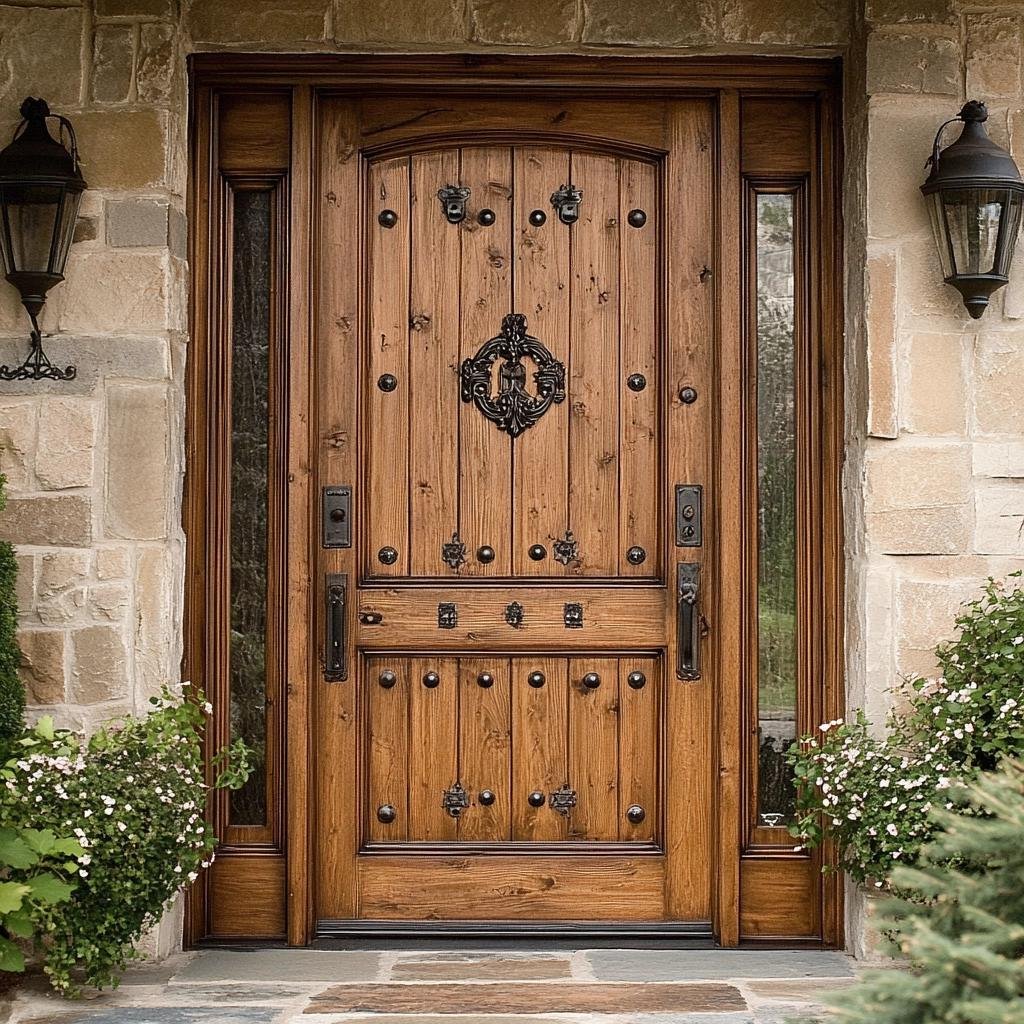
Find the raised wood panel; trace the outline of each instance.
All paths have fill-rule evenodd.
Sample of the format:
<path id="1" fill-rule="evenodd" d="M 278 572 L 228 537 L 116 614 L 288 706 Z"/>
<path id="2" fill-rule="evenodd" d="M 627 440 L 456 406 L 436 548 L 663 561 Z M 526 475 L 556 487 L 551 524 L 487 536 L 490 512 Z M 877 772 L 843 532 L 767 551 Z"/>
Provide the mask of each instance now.
<path id="1" fill-rule="evenodd" d="M 821 919 L 820 900 L 821 878 L 820 868 L 806 858 L 784 858 L 775 856 L 762 859 L 743 857 L 740 870 L 741 878 L 739 912 L 739 932 L 746 938 L 818 938 L 821 933 Z"/>
<path id="2" fill-rule="evenodd" d="M 619 839 L 626 841 L 647 841 L 656 838 L 660 816 L 659 781 L 661 774 L 661 740 L 662 682 L 661 665 L 657 659 L 629 657 L 620 659 L 618 666 L 619 750 L 618 827 Z M 645 812 L 644 821 L 632 824 L 627 816 L 628 808 L 638 804 Z M 629 674 L 639 672 L 644 678 L 643 686 L 635 687 L 629 684 Z"/>
<path id="3" fill-rule="evenodd" d="M 221 173 L 286 173 L 291 165 L 291 117 L 292 97 L 290 92 L 276 93 L 262 93 L 247 91 L 243 93 L 229 93 L 219 96 L 217 114 L 218 168 Z"/>
<path id="4" fill-rule="evenodd" d="M 407 839 L 410 834 L 410 791 L 408 775 L 410 752 L 410 693 L 414 685 L 408 658 L 368 658 L 363 665 L 362 679 L 367 715 L 365 730 L 368 745 L 367 770 L 368 795 L 365 805 L 368 837 L 373 841 L 397 841 Z M 391 805 L 397 813 L 392 823 L 381 822 L 376 812 L 383 805 Z M 386 672 L 396 675 L 396 683 L 390 687 L 381 685 L 381 675 Z"/>
<path id="5" fill-rule="evenodd" d="M 209 935 L 215 938 L 237 938 L 280 939 L 284 937 L 287 927 L 284 901 L 279 897 L 285 886 L 286 861 L 282 855 L 262 855 L 256 854 L 236 855 L 224 854 L 217 857 L 210 869 Z"/>
<path id="6" fill-rule="evenodd" d="M 416 658 L 409 661 L 409 692 L 410 696 L 408 773 L 409 777 L 409 838 L 420 841 L 451 841 L 458 837 L 458 821 L 444 810 L 441 795 L 458 781 L 459 678 L 457 661 L 452 658 Z M 429 685 L 428 680 L 433 674 L 438 677 L 437 685 Z"/>
<path id="7" fill-rule="evenodd" d="M 817 157 L 814 132 L 815 102 L 813 98 L 776 98 L 744 98 L 742 102 L 742 125 L 741 150 L 742 172 L 747 175 L 770 174 L 808 174 L 816 167 Z"/>
<path id="8" fill-rule="evenodd" d="M 569 838 L 613 841 L 619 838 L 618 812 L 619 808 L 619 685 L 617 660 L 606 658 L 576 658 L 568 663 L 568 783 L 577 792 L 577 805 L 568 816 Z M 588 688 L 583 679 L 589 674 L 597 674 L 599 686 Z M 656 735 L 652 732 L 647 741 L 654 744 Z"/>
<path id="9" fill-rule="evenodd" d="M 570 871 L 563 856 L 489 856 L 474 859 L 455 855 L 431 857 L 374 856 L 361 859 L 359 867 L 362 912 L 367 918 L 385 920 L 487 920 L 499 915 L 501 920 L 646 921 L 660 920 L 664 915 L 664 867 L 658 858 L 603 856 L 590 859 L 573 859 Z"/>

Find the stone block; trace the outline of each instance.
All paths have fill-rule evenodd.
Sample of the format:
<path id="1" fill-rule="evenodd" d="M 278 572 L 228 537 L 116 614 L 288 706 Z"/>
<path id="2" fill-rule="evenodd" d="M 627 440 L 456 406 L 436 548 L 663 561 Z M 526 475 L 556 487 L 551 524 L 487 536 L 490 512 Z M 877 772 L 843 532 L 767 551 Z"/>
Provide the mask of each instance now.
<path id="1" fill-rule="evenodd" d="M 864 688 L 863 709 L 871 722 L 877 724 L 884 722 L 891 699 L 889 693 L 895 680 L 895 660 L 893 574 L 886 568 L 868 569 L 865 575 L 863 590 L 864 602 L 864 636 L 868 638 L 864 652 Z"/>
<path id="2" fill-rule="evenodd" d="M 173 0 L 96 0 L 96 12 L 99 17 L 133 17 L 158 18 L 170 18 L 174 16 Z"/>
<path id="3" fill-rule="evenodd" d="M 867 63 L 867 89 L 869 94 L 890 93 L 924 93 L 960 95 L 960 53 L 957 41 L 945 38 L 902 34 L 887 34 L 873 33 L 868 40 Z"/>
<path id="4" fill-rule="evenodd" d="M 1024 482 L 1018 481 L 994 483 L 978 483 L 975 493 L 975 527 L 974 548 L 979 554 L 997 555 L 1024 556 Z"/>
<path id="5" fill-rule="evenodd" d="M 903 510 L 919 510 L 966 504 L 969 500 L 971 485 L 971 448 L 966 444 L 931 445 L 919 444 L 873 446 L 866 454 L 865 467 L 866 474 L 865 507 L 869 512 L 883 512 Z"/>
<path id="6" fill-rule="evenodd" d="M 334 11 L 334 38 L 339 45 L 380 44 L 391 46 L 413 43 L 421 45 L 465 42 L 468 37 L 465 10 L 466 5 L 460 0 L 418 0 L 397 4 L 387 0 L 340 0 Z"/>
<path id="7" fill-rule="evenodd" d="M 169 405 L 166 387 L 159 385 L 118 385 L 107 388 L 107 424 L 104 523 L 107 537 L 144 540 L 160 539 L 167 535 L 168 491 L 172 474 L 169 459 Z"/>
<path id="8" fill-rule="evenodd" d="M 88 496 L 74 494 L 56 496 L 16 498 L 9 499 L 4 513 L 0 517 L 0 537 L 19 545 L 79 547 L 88 546 L 92 540 L 92 507 Z"/>
<path id="9" fill-rule="evenodd" d="M 869 104 L 867 172 L 869 237 L 876 239 L 895 239 L 924 234 L 931 238 L 926 206 L 918 188 L 925 178 L 924 161 L 930 153 L 938 125 L 952 116 L 950 100 L 927 97 L 884 96 L 871 98 Z"/>
<path id="10" fill-rule="evenodd" d="M 966 360 L 965 355 L 969 350 L 970 340 L 959 334 L 920 333 L 909 336 L 907 348 L 908 379 L 902 402 L 904 424 L 908 430 L 917 433 L 937 435 L 947 434 L 964 435 L 967 429 Z"/>
<path id="11" fill-rule="evenodd" d="M 118 582 L 111 583 L 95 584 L 88 587 L 86 608 L 89 614 L 96 619 L 112 621 L 123 621 L 129 608 L 130 592 L 127 584 Z"/>
<path id="12" fill-rule="evenodd" d="M 276 0 L 247 0 L 243 15 L 236 0 L 193 0 L 189 14 L 189 28 L 194 42 L 253 42 L 263 44 L 317 42 L 325 40 L 331 7 L 331 0 L 291 0 L 286 5 Z"/>
<path id="13" fill-rule="evenodd" d="M 73 236 L 73 244 L 77 244 L 89 242 L 97 240 L 99 232 L 99 223 L 98 218 L 91 216 L 84 216 L 80 215 L 76 223 Z"/>
<path id="14" fill-rule="evenodd" d="M 95 28 L 93 39 L 92 94 L 94 101 L 108 103 L 126 102 L 129 98 L 132 81 L 134 58 L 134 27 L 130 25 L 100 25 Z"/>
<path id="15" fill-rule="evenodd" d="M 992 435 L 1024 435 L 1024 403 L 1020 386 L 1024 380 L 1024 341 L 1019 331 L 1011 333 L 986 332 L 979 336 L 975 351 L 974 365 L 975 400 L 974 405 L 974 425 L 978 433 Z"/>
<path id="16" fill-rule="evenodd" d="M 966 31 L 966 90 L 968 97 L 979 97 L 988 101 L 1000 98 L 1016 98 L 1021 91 L 1022 27 L 1020 17 L 1012 14 L 969 12 L 965 15 Z"/>
<path id="17" fill-rule="evenodd" d="M 165 255 L 157 253 L 91 252 L 80 254 L 70 260 L 65 285 L 64 306 L 60 319 L 60 330 L 87 333 L 160 331 L 167 327 L 169 315 L 165 277 Z"/>
<path id="18" fill-rule="evenodd" d="M 16 593 L 16 600 L 19 611 L 22 615 L 34 607 L 35 591 L 35 555 L 18 553 L 16 557 L 17 570 Z"/>
<path id="19" fill-rule="evenodd" d="M 896 358 L 898 329 L 897 316 L 897 256 L 890 251 L 869 256 L 866 267 L 867 305 L 866 313 L 868 377 L 868 432 L 873 436 L 892 439 L 898 436 L 898 375 Z"/>
<path id="20" fill-rule="evenodd" d="M 127 579 L 131 573 L 131 553 L 129 549 L 124 547 L 100 547 L 95 552 L 95 571 L 97 579 L 103 581 Z"/>
<path id="21" fill-rule="evenodd" d="M 108 245 L 115 248 L 128 247 L 166 247 L 168 243 L 168 215 L 169 207 L 167 202 L 153 199 L 134 199 L 130 200 L 108 200 L 105 205 L 106 240 Z"/>
<path id="22" fill-rule="evenodd" d="M 119 628 L 106 625 L 97 625 L 73 631 L 71 635 L 71 648 L 70 699 L 75 703 L 88 705 L 124 698 L 128 692 L 128 663 L 124 638 Z"/>
<path id="23" fill-rule="evenodd" d="M 6 476 L 8 493 L 12 494 L 32 489 L 32 472 L 36 446 L 37 424 L 37 403 L 33 400 L 5 400 L 0 403 L 0 471 Z"/>
<path id="24" fill-rule="evenodd" d="M 61 626 L 74 622 L 80 618 L 86 602 L 85 582 L 91 562 L 90 552 L 66 550 L 46 553 L 41 557 L 37 586 L 36 612 L 42 624 L 53 626 Z"/>
<path id="25" fill-rule="evenodd" d="M 832 0 L 773 0 L 772 4 L 759 0 L 724 0 L 721 15 L 722 33 L 725 42 L 755 45 L 817 46 L 838 47 L 846 44 L 850 36 L 850 5 Z"/>
<path id="26" fill-rule="evenodd" d="M 967 330 L 973 324 L 957 290 L 944 282 L 933 236 L 930 230 L 922 230 L 915 235 L 907 235 L 901 247 L 900 264 L 900 305 L 904 323 L 913 320 L 920 322 L 923 318 L 941 318 L 943 324 L 940 328 Z M 915 190 L 905 198 L 908 204 L 915 203 L 920 194 Z"/>
<path id="27" fill-rule="evenodd" d="M 985 477 L 993 479 L 1024 479 L 1024 441 L 1007 441 L 1005 442 L 978 442 L 973 445 L 973 470 L 975 477 Z"/>
<path id="28" fill-rule="evenodd" d="M 168 229 L 168 247 L 172 256 L 179 259 L 186 259 L 188 254 L 188 228 L 186 216 L 183 211 L 171 206 L 169 210 Z"/>
<path id="29" fill-rule="evenodd" d="M 931 25 L 954 24 L 957 14 L 953 0 L 867 0 L 865 7 L 865 18 L 870 25 L 920 23 Z"/>
<path id="30" fill-rule="evenodd" d="M 80 9 L 21 5 L 4 7 L 0 21 L 0 51 L 3 63 L 3 72 L 0 76 L 0 108 L 15 114 L 25 96 L 44 96 L 55 110 L 80 103 L 82 68 L 81 53 L 82 13 Z M 10 134 L 5 131 L 3 136 L 5 146 Z"/>
<path id="31" fill-rule="evenodd" d="M 580 30 L 578 9 L 575 0 L 477 0 L 471 0 L 471 31 L 473 41 L 482 44 L 526 46 L 551 46 L 564 45 L 578 39 Z"/>
<path id="32" fill-rule="evenodd" d="M 953 625 L 964 601 L 976 595 L 977 586 L 958 580 L 943 584 L 933 580 L 901 579 L 896 584 L 896 622 L 895 633 L 898 640 L 898 667 L 902 674 L 911 674 L 906 670 L 914 664 L 913 672 L 924 677 L 935 673 L 934 648 L 939 641 L 949 638 L 953 632 Z"/>
<path id="33" fill-rule="evenodd" d="M 968 505 L 868 513 L 866 517 L 866 533 L 870 551 L 893 555 L 958 555 L 967 550 L 970 541 L 971 521 Z"/>
<path id="34" fill-rule="evenodd" d="M 44 489 L 51 490 L 91 486 L 93 479 L 97 422 L 97 406 L 93 401 L 85 399 L 60 399 L 52 397 L 41 403 L 35 471 L 38 482 Z"/>
<path id="35" fill-rule="evenodd" d="M 165 174 L 165 116 L 154 109 L 144 110 L 116 110 L 84 111 L 75 115 L 74 123 L 79 143 L 84 175 L 92 189 L 133 189 L 162 184 Z"/>
<path id="36" fill-rule="evenodd" d="M 177 640 L 177 631 L 172 612 L 172 571 L 167 551 L 148 548 L 139 552 L 134 579 L 134 590 L 136 597 L 134 645 L 135 682 L 141 696 L 155 695 L 177 670 L 176 664 L 172 664 L 172 651 Z"/>
<path id="37" fill-rule="evenodd" d="M 175 63 L 176 53 L 176 38 L 173 26 L 164 24 L 144 24 L 140 27 L 139 46 L 136 64 L 136 88 L 139 101 L 145 103 L 165 103 L 173 94 L 179 73 Z"/>
<path id="38" fill-rule="evenodd" d="M 63 703 L 65 699 L 65 635 L 62 631 L 50 630 L 23 630 L 17 635 L 22 655 L 20 675 L 26 690 L 26 702 L 30 705 L 50 705 Z"/>
<path id="39" fill-rule="evenodd" d="M 702 46 L 715 42 L 717 37 L 717 4 L 712 0 L 661 0 L 655 3 L 642 0 L 584 0 L 582 39 L 585 44 L 649 46 Z"/>

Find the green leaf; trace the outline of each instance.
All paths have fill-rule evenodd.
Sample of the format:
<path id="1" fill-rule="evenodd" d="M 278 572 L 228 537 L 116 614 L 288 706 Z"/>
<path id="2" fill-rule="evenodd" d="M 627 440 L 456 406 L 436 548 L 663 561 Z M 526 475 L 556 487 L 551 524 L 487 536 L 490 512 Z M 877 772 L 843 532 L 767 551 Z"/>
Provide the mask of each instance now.
<path id="1" fill-rule="evenodd" d="M 12 942 L 0 936 L 0 971 L 16 973 L 22 973 L 25 968 L 25 959 L 20 949 Z"/>
<path id="2" fill-rule="evenodd" d="M 42 830 L 30 829 L 24 829 L 21 834 L 23 840 L 35 851 L 39 854 L 45 856 L 53 851 L 57 838 L 55 833 L 49 829 Z"/>
<path id="3" fill-rule="evenodd" d="M 17 830 L 5 828 L 0 830 L 0 864 L 16 869 L 24 869 L 35 865 L 39 858 Z"/>
<path id="4" fill-rule="evenodd" d="M 65 838 L 56 840 L 51 851 L 54 855 L 65 855 L 73 857 L 79 857 L 85 852 L 80 842 L 76 839 L 70 838 Z"/>
<path id="5" fill-rule="evenodd" d="M 49 741 L 53 741 L 55 737 L 54 719 L 50 716 L 43 716 L 36 724 L 35 731 L 42 739 Z"/>
<path id="6" fill-rule="evenodd" d="M 27 881 L 31 889 L 33 897 L 47 904 L 54 904 L 67 901 L 75 890 L 75 885 L 64 882 L 55 875 L 47 872 L 35 876 Z"/>
<path id="7" fill-rule="evenodd" d="M 3 918 L 3 927 L 13 936 L 20 938 L 31 938 L 34 932 L 32 920 L 28 911 L 24 909 L 7 914 Z"/>
<path id="8" fill-rule="evenodd" d="M 6 915 L 21 910 L 25 897 L 29 895 L 31 891 L 27 885 L 11 881 L 1 881 L 0 886 L 0 915 Z"/>

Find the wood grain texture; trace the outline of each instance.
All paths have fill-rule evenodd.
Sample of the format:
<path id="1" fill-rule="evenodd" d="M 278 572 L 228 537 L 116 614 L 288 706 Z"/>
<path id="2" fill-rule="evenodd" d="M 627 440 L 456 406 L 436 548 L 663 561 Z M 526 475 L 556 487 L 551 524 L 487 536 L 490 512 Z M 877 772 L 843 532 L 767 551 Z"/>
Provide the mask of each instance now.
<path id="1" fill-rule="evenodd" d="M 649 841 L 657 835 L 662 801 L 659 792 L 659 783 L 662 747 L 661 738 L 662 689 L 664 684 L 659 660 L 652 658 L 625 657 L 618 662 L 619 688 L 619 751 L 618 836 L 625 841 Z M 638 805 L 645 810 L 645 819 L 636 825 L 629 821 L 626 812 L 631 805 Z M 646 681 L 642 687 L 634 688 L 629 685 L 628 678 L 633 671 L 642 673 Z"/>
<path id="2" fill-rule="evenodd" d="M 366 223 L 368 288 L 367 371 L 363 386 L 366 415 L 363 449 L 366 459 L 364 514 L 366 524 L 365 573 L 378 576 L 407 576 L 409 569 L 409 425 L 410 391 L 409 357 L 410 161 L 404 157 L 372 164 L 368 172 L 368 192 L 365 214 Z M 396 226 L 387 229 L 378 222 L 378 214 L 387 208 L 397 213 Z M 379 389 L 377 381 L 385 373 L 397 378 L 397 388 L 389 394 Z M 379 561 L 378 551 L 389 546 L 398 551 L 398 560 L 390 566 Z"/>
<path id="3" fill-rule="evenodd" d="M 449 856 L 428 857 L 376 856 L 361 859 L 359 866 L 363 913 L 367 918 L 385 920 L 493 920 L 497 906 L 501 919 L 643 921 L 663 918 L 663 865 L 659 858 L 606 856 L 568 860 L 559 856 L 515 856 L 461 857 L 455 852 Z"/>
<path id="4" fill-rule="evenodd" d="M 613 576 L 618 568 L 619 398 L 619 278 L 618 161 L 614 158 L 574 152 L 571 163 L 572 183 L 584 191 L 579 220 L 571 229 L 571 302 L 569 386 L 570 418 L 569 425 L 570 525 L 579 542 L 582 575 L 591 576 Z"/>
<path id="5" fill-rule="evenodd" d="M 367 742 L 367 794 L 364 811 L 367 835 L 372 841 L 385 842 L 405 841 L 409 836 L 410 809 L 409 772 L 410 745 L 409 722 L 410 692 L 413 686 L 408 658 L 367 658 L 362 667 L 362 683 L 367 716 L 364 732 Z M 379 821 L 376 811 L 382 805 L 390 805 L 396 809 L 396 819 L 389 824 Z M 394 672 L 398 679 L 393 687 L 385 687 L 380 684 L 381 672 Z"/>
<path id="6" fill-rule="evenodd" d="M 466 148 L 462 152 L 461 182 L 472 190 L 467 219 L 462 225 L 461 310 L 460 361 L 473 357 L 484 342 L 500 333 L 502 318 L 510 311 L 512 280 L 512 154 L 508 147 Z M 460 403 L 459 424 L 460 508 L 460 531 L 467 545 L 469 561 L 460 571 L 466 576 L 508 575 L 512 566 L 512 533 L 509 512 L 512 501 L 512 445 L 509 437 L 484 418 L 473 403 Z M 475 215 L 484 207 L 495 211 L 496 221 L 490 228 L 479 224 Z M 492 563 L 480 562 L 475 553 L 484 545 L 496 551 Z"/>
<path id="7" fill-rule="evenodd" d="M 808 858 L 785 858 L 776 856 L 763 858 L 743 857 L 740 869 L 741 881 L 739 911 L 739 933 L 746 938 L 772 937 L 789 938 L 817 938 L 821 933 L 821 914 L 818 900 L 813 896 L 820 887 L 820 868 Z"/>
<path id="8" fill-rule="evenodd" d="M 428 657 L 409 660 L 409 839 L 416 841 L 456 840 L 459 821 L 443 810 L 442 795 L 458 781 L 458 710 L 459 688 L 457 659 Z M 430 687 L 424 681 L 431 672 L 439 677 L 438 685 Z"/>
<path id="9" fill-rule="evenodd" d="M 514 309 L 527 317 L 527 328 L 565 367 L 569 367 L 570 267 L 570 229 L 560 223 L 549 201 L 553 190 L 570 179 L 569 154 L 565 148 L 516 147 L 515 154 L 515 196 L 514 200 L 515 246 L 515 280 Z M 563 537 L 569 525 L 568 504 L 568 447 L 570 402 L 551 405 L 541 420 L 516 439 L 514 450 L 515 507 L 513 511 L 514 571 L 517 576 L 564 576 L 577 570 L 575 564 L 562 565 L 553 557 L 552 540 Z M 546 558 L 536 561 L 527 556 L 531 546 L 538 543 L 546 549 Z M 541 209 L 548 219 L 539 227 L 530 224 L 530 213 Z"/>
<path id="10" fill-rule="evenodd" d="M 459 151 L 451 149 L 411 156 L 411 232 L 409 336 L 409 471 L 410 535 L 410 575 L 443 575 L 453 572 L 441 560 L 442 546 L 458 528 L 459 484 L 458 446 L 459 400 L 460 291 L 455 285 L 459 278 L 461 257 L 460 230 L 445 219 L 437 193 L 441 186 L 459 183 Z"/>
<path id="11" fill-rule="evenodd" d="M 569 720 L 568 769 L 568 784 L 576 790 L 578 803 L 568 816 L 569 838 L 593 840 L 614 840 L 619 838 L 618 814 L 619 754 L 619 699 L 618 660 L 611 658 L 571 658 L 568 663 L 568 716 Z M 582 682 L 588 672 L 599 676 L 599 685 L 592 690 Z M 647 741 L 654 742 L 654 734 Z"/>
<path id="12" fill-rule="evenodd" d="M 461 841 L 506 841 L 511 839 L 511 696 L 509 659 L 493 657 L 459 659 L 459 779 L 470 795 L 472 807 L 460 817 L 458 834 Z M 479 794 L 488 789 L 495 795 L 495 802 L 488 806 L 480 802 Z M 494 679 L 490 686 L 482 686 L 478 680 L 485 673 Z"/>
<path id="13" fill-rule="evenodd" d="M 284 901 L 281 897 L 286 883 L 286 864 L 281 856 L 250 854 L 243 857 L 217 857 L 210 869 L 210 903 L 209 936 L 217 938 L 259 938 L 280 940 L 286 935 L 287 925 Z"/>
<path id="14" fill-rule="evenodd" d="M 567 664 L 563 658 L 531 657 L 514 661 L 512 676 L 512 733 L 514 742 L 512 772 L 512 833 L 515 840 L 547 841 L 564 839 L 568 837 L 567 819 L 550 808 L 548 801 L 550 793 L 568 782 L 567 746 L 568 742 L 567 704 L 568 700 Z M 541 807 L 529 806 L 528 797 L 534 791 L 544 793 L 545 801 Z M 544 675 L 544 685 L 535 688 L 528 683 L 528 676 L 538 671 Z"/>

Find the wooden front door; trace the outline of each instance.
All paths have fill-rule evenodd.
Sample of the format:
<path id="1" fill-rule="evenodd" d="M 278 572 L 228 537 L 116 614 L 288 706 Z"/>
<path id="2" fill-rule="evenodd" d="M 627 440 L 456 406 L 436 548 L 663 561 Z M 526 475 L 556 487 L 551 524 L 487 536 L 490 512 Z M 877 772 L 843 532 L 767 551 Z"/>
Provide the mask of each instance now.
<path id="1" fill-rule="evenodd" d="M 331 372 L 321 384 L 322 416 L 348 457 L 324 484 L 351 488 L 349 572 L 329 575 L 336 599 L 353 608 L 351 645 L 326 692 L 349 694 L 359 771 L 344 784 L 353 822 L 326 855 L 339 866 L 326 917 L 401 920 L 656 922 L 709 920 L 711 761 L 708 656 L 700 644 L 702 595 L 713 583 L 701 500 L 709 463 L 708 408 L 679 394 L 704 379 L 710 354 L 713 199 L 713 111 L 709 101 L 551 104 L 493 99 L 451 104 L 440 116 L 420 100 L 325 104 L 324 175 L 337 203 L 336 239 L 360 237 L 357 260 L 336 263 L 329 244 L 320 255 L 353 304 L 339 298 L 337 345 L 351 353 L 351 391 Z"/>

